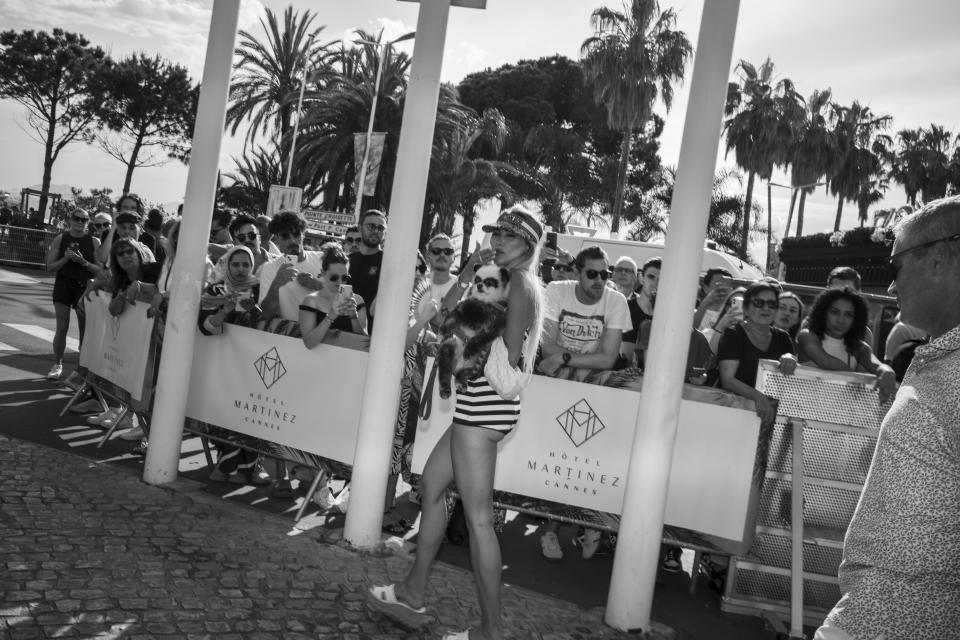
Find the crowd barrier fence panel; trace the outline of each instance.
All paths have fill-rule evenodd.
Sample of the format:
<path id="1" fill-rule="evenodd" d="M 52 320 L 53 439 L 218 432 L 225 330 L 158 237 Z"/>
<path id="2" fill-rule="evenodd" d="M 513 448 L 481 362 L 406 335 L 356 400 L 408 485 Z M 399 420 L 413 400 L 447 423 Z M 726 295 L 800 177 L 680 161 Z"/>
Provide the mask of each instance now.
<path id="1" fill-rule="evenodd" d="M 762 361 L 759 368 L 757 388 L 766 394 L 779 399 L 778 416 L 771 439 L 753 543 L 747 552 L 731 560 L 721 606 L 724 611 L 757 615 L 777 621 L 788 618 L 794 631 L 804 624 L 818 626 L 840 597 L 837 577 L 845 533 L 855 509 L 871 463 L 882 418 L 890 404 L 880 405 L 873 375 L 833 372 L 801 366 L 790 377 L 780 374 L 774 361 Z"/>
<path id="2" fill-rule="evenodd" d="M 0 225 L 0 263 L 18 266 L 44 268 L 47 252 L 51 242 L 60 232 L 47 230 L 5 225 Z"/>

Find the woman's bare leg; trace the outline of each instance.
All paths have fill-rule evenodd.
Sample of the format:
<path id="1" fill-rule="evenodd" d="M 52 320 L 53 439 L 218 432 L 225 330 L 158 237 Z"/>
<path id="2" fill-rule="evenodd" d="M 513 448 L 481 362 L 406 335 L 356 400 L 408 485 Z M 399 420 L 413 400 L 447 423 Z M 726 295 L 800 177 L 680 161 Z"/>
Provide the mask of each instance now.
<path id="1" fill-rule="evenodd" d="M 56 362 L 62 362 L 66 346 L 66 340 L 70 324 L 70 318 L 71 308 L 67 305 L 57 302 L 54 303 L 56 322 L 55 333 L 52 346 L 53 346 L 54 356 Z"/>
<path id="2" fill-rule="evenodd" d="M 397 598 L 418 609 L 422 606 L 429 577 L 433 564 L 443 539 L 447 523 L 444 493 L 453 480 L 453 469 L 451 459 L 451 427 L 439 440 L 432 451 L 425 465 L 420 484 L 421 500 L 421 515 L 414 563 L 406 579 L 395 586 Z"/>
<path id="3" fill-rule="evenodd" d="M 500 547 L 493 525 L 493 486 L 497 452 L 497 444 L 505 435 L 492 429 L 454 425 L 452 429 L 451 451 L 456 485 L 463 505 L 469 532 L 470 556 L 481 612 L 481 625 L 478 633 L 471 633 L 472 638 L 480 637 L 490 640 L 499 640 L 503 638 L 501 602 L 501 579 L 502 565 Z"/>

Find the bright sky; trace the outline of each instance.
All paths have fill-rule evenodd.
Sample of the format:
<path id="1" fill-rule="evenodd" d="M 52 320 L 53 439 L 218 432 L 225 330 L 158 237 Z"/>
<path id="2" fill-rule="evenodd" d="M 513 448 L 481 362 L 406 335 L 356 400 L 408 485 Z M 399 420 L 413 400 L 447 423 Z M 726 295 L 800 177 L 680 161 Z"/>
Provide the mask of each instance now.
<path id="1" fill-rule="evenodd" d="M 960 78 L 960 41 L 954 33 L 960 17 L 960 4 L 950 0 L 930 0 L 908 6 L 894 0 L 742 0 L 734 57 L 758 64 L 769 54 L 780 75 L 790 77 L 804 96 L 819 88 L 832 88 L 835 100 L 847 105 L 855 99 L 894 117 L 894 129 L 939 123 L 955 133 L 960 129 L 957 116 L 958 84 L 948 78 Z M 51 29 L 56 26 L 81 33 L 119 58 L 135 51 L 158 54 L 187 66 L 196 79 L 201 75 L 212 0 L 4 0 L 0 9 L 0 22 L 4 29 Z M 590 34 L 589 13 L 598 6 L 620 7 L 619 0 L 488 0 L 487 10 L 452 9 L 442 78 L 455 83 L 472 71 L 558 53 L 577 59 L 580 43 Z M 293 0 L 295 9 L 315 11 L 329 41 L 351 34 L 354 29 L 385 30 L 388 37 L 414 30 L 419 4 L 394 0 Z M 12 101 L 0 101 L 0 187 L 18 194 L 21 187 L 40 184 L 42 174 L 42 146 L 25 134 L 23 110 Z M 78 144 L 66 148 L 54 167 L 53 182 L 88 188 L 108 185 L 118 192 L 123 180 L 124 166 L 95 147 Z M 132 189 L 155 203 L 181 202 L 188 169 L 175 161 L 161 168 L 140 168 L 134 173 Z M 664 164 L 677 164 L 689 86 L 679 87 L 661 140 Z M 804 233 L 831 230 L 837 202 L 820 191 L 808 201 Z M 264 5 L 280 13 L 290 2 L 275 0 L 242 0 L 241 28 L 257 34 Z M 696 44 L 702 3 L 692 0 L 676 1 L 681 27 Z M 781 236 L 789 202 L 787 189 L 773 189 L 774 235 Z M 242 152 L 239 142 L 226 140 L 222 152 L 224 171 L 232 168 L 230 157 Z M 906 201 L 901 188 L 893 186 L 885 202 L 892 207 Z M 855 206 L 844 204 L 844 229 L 856 225 Z M 765 183 L 754 194 L 766 206 Z M 788 183 L 786 176 L 775 176 L 775 182 Z"/>

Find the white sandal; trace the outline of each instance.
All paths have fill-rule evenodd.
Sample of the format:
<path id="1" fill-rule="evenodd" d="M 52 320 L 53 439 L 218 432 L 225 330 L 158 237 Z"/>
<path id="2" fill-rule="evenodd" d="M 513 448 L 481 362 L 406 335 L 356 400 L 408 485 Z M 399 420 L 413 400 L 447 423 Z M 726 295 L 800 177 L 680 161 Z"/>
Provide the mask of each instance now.
<path id="1" fill-rule="evenodd" d="M 392 619 L 412 628 L 419 628 L 430 620 L 426 607 L 415 608 L 410 605 L 399 600 L 396 596 L 394 583 L 383 586 L 373 586 L 365 591 L 369 603 L 374 607 Z"/>

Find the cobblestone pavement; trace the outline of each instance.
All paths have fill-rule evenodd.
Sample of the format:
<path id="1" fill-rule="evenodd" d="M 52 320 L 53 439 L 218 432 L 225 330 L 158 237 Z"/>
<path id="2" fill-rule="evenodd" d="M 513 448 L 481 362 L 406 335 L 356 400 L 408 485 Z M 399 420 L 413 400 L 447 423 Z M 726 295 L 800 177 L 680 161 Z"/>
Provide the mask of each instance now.
<path id="1" fill-rule="evenodd" d="M 290 519 L 236 506 L 200 492 L 195 483 L 182 480 L 165 487 L 148 486 L 132 470 L 0 436 L 0 638 L 15 640 L 31 638 L 216 638 L 221 639 L 332 638 L 349 639 L 440 638 L 443 632 L 476 623 L 478 612 L 470 574 L 438 563 L 427 607 L 438 613 L 436 624 L 416 632 L 402 629 L 364 605 L 363 586 L 401 577 L 410 558 L 362 554 L 322 541 L 319 529 L 301 531 L 293 528 Z M 504 597 L 506 618 L 511 638 L 575 639 L 628 637 L 603 626 L 600 611 L 583 611 L 565 602 L 521 589 L 506 587 Z"/>

